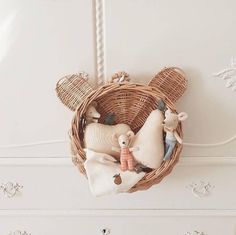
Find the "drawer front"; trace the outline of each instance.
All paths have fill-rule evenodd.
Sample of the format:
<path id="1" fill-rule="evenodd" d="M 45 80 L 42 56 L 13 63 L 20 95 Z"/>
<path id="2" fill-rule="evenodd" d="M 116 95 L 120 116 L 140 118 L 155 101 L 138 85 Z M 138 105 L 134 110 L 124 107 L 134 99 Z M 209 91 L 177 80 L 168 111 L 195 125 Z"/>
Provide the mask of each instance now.
<path id="1" fill-rule="evenodd" d="M 235 235 L 235 218 L 219 217 L 206 218 L 200 217 L 142 217 L 131 217 L 123 215 L 118 217 L 105 217 L 101 216 L 97 217 L 93 217 L 89 216 L 85 217 L 42 217 L 44 218 L 36 217 L 0 217 L 1 222 L 0 231 L 0 235 L 53 235 L 51 234 L 63 235 L 67 234 L 74 235 L 82 234 L 93 235 L 137 235 L 151 235 L 155 234 L 176 235 Z"/>
<path id="2" fill-rule="evenodd" d="M 75 210 L 80 209 L 236 209 L 236 193 L 234 180 L 236 177 L 236 166 L 187 166 L 181 165 L 176 167 L 170 176 L 168 176 L 159 184 L 146 191 L 134 193 L 129 195 L 125 194 L 96 198 L 91 195 L 86 178 L 80 175 L 76 168 L 71 165 L 66 165 L 58 166 L 5 166 L 0 167 L 0 186 L 0 209 L 71 209 Z"/>

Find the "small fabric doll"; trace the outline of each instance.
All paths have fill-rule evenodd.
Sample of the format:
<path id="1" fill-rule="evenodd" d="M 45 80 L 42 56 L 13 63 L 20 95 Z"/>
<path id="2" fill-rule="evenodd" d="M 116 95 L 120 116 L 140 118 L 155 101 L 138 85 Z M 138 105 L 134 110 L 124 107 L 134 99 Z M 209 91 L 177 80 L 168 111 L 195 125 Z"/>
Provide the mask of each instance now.
<path id="1" fill-rule="evenodd" d="M 157 108 L 157 109 L 163 112 L 166 110 L 166 106 L 164 101 L 161 99 L 158 101 Z"/>
<path id="2" fill-rule="evenodd" d="M 178 125 L 179 121 L 183 121 L 187 119 L 188 115 L 184 112 L 182 112 L 178 114 L 172 113 L 170 109 L 167 109 L 165 112 L 165 118 L 163 122 L 164 131 L 166 132 L 165 143 L 165 154 L 163 160 L 165 161 L 169 160 L 171 156 L 177 142 L 181 144 L 182 144 L 183 141 L 182 140 L 178 134 L 176 130 L 176 129 Z"/>
<path id="3" fill-rule="evenodd" d="M 133 131 L 128 131 L 127 134 L 122 134 L 118 136 L 116 134 L 112 137 L 116 138 L 120 146 L 120 148 L 112 147 L 112 150 L 118 152 L 120 152 L 120 156 L 121 170 L 124 171 L 128 171 L 126 170 L 133 171 L 134 169 L 136 164 L 133 156 L 132 153 L 133 152 L 138 150 L 138 147 L 131 148 L 129 147 L 131 140 L 134 136 L 134 135 Z"/>
<path id="4" fill-rule="evenodd" d="M 98 121 L 101 116 L 100 112 L 99 114 L 98 111 L 96 109 L 98 105 L 97 102 L 93 101 L 88 107 L 85 113 L 86 126 L 87 125 L 91 123 L 98 123 Z"/>

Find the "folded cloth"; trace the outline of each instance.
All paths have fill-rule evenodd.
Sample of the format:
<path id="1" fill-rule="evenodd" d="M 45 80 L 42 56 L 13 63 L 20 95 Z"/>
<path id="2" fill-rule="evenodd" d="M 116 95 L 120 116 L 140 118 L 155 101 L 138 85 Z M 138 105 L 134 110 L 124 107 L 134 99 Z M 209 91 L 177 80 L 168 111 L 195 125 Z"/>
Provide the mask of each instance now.
<path id="1" fill-rule="evenodd" d="M 88 149 L 85 149 L 86 155 L 86 160 L 84 164 L 88 179 L 89 183 L 90 190 L 94 196 L 100 196 L 120 193 L 122 192 L 126 192 L 136 184 L 140 180 L 144 177 L 145 173 L 141 171 L 138 175 L 135 171 L 124 171 L 124 172 L 120 170 L 120 164 L 117 163 L 116 159 L 109 155 L 104 153 L 98 153 Z"/>

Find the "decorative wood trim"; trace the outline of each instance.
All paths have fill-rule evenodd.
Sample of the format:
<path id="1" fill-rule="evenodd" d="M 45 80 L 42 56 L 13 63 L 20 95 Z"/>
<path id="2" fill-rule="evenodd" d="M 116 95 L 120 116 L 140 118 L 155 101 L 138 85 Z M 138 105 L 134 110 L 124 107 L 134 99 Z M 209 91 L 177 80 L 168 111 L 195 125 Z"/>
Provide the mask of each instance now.
<path id="1" fill-rule="evenodd" d="M 216 187 L 209 182 L 200 181 L 198 182 L 193 182 L 190 184 L 186 186 L 186 188 L 191 190 L 192 194 L 196 197 L 201 198 L 206 197 L 211 195 L 213 190 Z"/>
<path id="2" fill-rule="evenodd" d="M 229 217 L 236 217 L 236 210 L 158 210 L 134 210 L 136 209 L 130 210 L 104 210 L 99 210 L 0 210 L 0 217 L 4 216 L 4 217 L 8 216 L 30 217 L 34 216 L 37 217 L 58 217 L 56 216 L 63 217 L 80 217 L 84 216 L 95 217 L 153 217 L 167 217 L 172 216 L 181 217 L 222 217 L 220 216 Z"/>
<path id="3" fill-rule="evenodd" d="M 107 235 L 111 234 L 111 229 L 107 228 L 103 228 L 102 230 L 101 228 L 101 234 L 103 235 Z"/>
<path id="4" fill-rule="evenodd" d="M 10 182 L 6 182 L 8 183 L 2 183 L 0 186 L 0 193 L 2 190 L 2 192 L 5 197 L 12 198 L 20 194 L 21 194 L 21 190 L 23 187 L 23 186 L 16 182 L 17 183 Z"/>
<path id="5" fill-rule="evenodd" d="M 32 234 L 28 233 L 25 231 L 15 230 L 17 231 L 11 232 L 10 231 L 9 235 L 30 235 Z"/>
<path id="6" fill-rule="evenodd" d="M 104 4 L 105 6 L 104 0 L 93 0 L 94 8 L 95 30 L 95 34 L 96 54 L 96 69 L 97 85 L 99 86 L 105 83 L 105 59 L 104 55 L 105 51 L 104 34 L 104 16 L 105 18 L 104 9 Z"/>
<path id="7" fill-rule="evenodd" d="M 201 232 L 196 230 L 192 232 L 188 232 L 183 235 L 207 235 L 207 234 L 201 231 Z"/>
<path id="8" fill-rule="evenodd" d="M 184 156 L 180 158 L 179 166 L 225 166 L 223 165 L 228 166 L 236 165 L 236 157 L 226 157 L 222 156 L 216 157 L 210 157 L 206 156 L 198 157 L 192 157 Z"/>
<path id="9" fill-rule="evenodd" d="M 236 58 L 234 57 L 232 57 L 231 60 L 231 66 L 228 66 L 230 67 L 224 69 L 217 73 L 213 74 L 213 76 L 217 77 L 223 80 L 225 80 L 225 86 L 226 88 L 230 88 L 233 90 L 231 91 L 236 91 Z"/>
<path id="10" fill-rule="evenodd" d="M 35 157 L 29 158 L 0 158 L 0 167 L 17 166 L 66 166 L 71 167 L 75 166 L 73 164 L 70 156 L 66 156 L 68 157 L 58 158 L 54 157 L 48 158 L 33 158 Z M 236 157 L 209 157 L 205 156 L 207 157 L 181 157 L 177 167 L 188 166 L 235 166 L 236 164 Z"/>

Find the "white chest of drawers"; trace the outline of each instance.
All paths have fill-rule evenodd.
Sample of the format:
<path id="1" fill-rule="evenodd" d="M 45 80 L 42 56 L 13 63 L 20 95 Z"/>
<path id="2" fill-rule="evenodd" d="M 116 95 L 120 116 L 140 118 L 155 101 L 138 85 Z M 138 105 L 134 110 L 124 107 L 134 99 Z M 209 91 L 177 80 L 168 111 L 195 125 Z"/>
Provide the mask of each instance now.
<path id="1" fill-rule="evenodd" d="M 236 165 L 232 165 L 234 162 L 232 158 L 230 166 L 222 160 L 217 163 L 217 159 L 211 163 L 212 159 L 208 159 L 208 163 L 204 162 L 204 167 L 198 157 L 198 161 L 192 162 L 185 158 L 183 158 L 172 174 L 162 181 L 162 183 L 148 190 L 130 194 L 123 194 L 97 198 L 92 196 L 88 188 L 87 179 L 78 172 L 69 159 L 64 159 L 38 160 L 37 164 L 33 165 L 26 159 L 18 159 L 14 165 L 12 161 L 5 160 L 1 160 L 2 165 L 0 168 L 1 173 L 0 182 L 2 186 L 0 193 L 0 209 L 41 210 L 94 210 L 125 210 L 129 209 L 140 210 L 176 210 L 180 209 L 187 210 L 196 209 L 217 210 L 236 210 L 236 196 L 235 185 L 230 183 L 236 176 Z M 9 182 L 20 185 L 18 192 L 14 193 L 14 189 L 10 190 Z M 31 162 L 35 161 L 32 158 Z"/>
<path id="2" fill-rule="evenodd" d="M 8 234 L 12 231 L 21 231 L 24 235 L 29 234 L 44 235 L 57 234 L 61 235 L 66 234 L 76 235 L 85 233 L 91 235 L 96 234 L 100 235 L 105 234 L 117 235 L 122 234 L 135 234 L 140 235 L 144 234 L 151 235 L 156 233 L 160 234 L 164 232 L 167 235 L 177 234 L 184 235 L 212 235 L 210 234 L 219 235 L 224 234 L 231 235 L 235 235 L 235 217 L 222 217 L 210 216 L 206 217 L 198 216 L 193 217 L 185 216 L 172 216 L 158 215 L 158 213 L 149 213 L 149 215 L 142 215 L 146 213 L 135 212 L 131 214 L 127 212 L 116 212 L 111 214 L 105 215 L 107 213 L 92 215 L 90 213 L 86 215 L 70 215 L 69 217 L 64 215 L 44 216 L 5 216 L 1 221 L 1 226 L 0 230 L 1 234 Z M 25 230 L 26 234 L 23 233 Z"/>
<path id="3" fill-rule="evenodd" d="M 82 233 L 91 234 L 103 234 L 103 229 L 108 229 L 111 234 L 150 234 L 157 233 L 189 235 L 222 234 L 235 234 L 236 220 L 235 187 L 230 184 L 224 184 L 235 177 L 236 165 L 233 165 L 235 159 L 213 159 L 205 159 L 204 163 L 198 157 L 193 160 L 183 158 L 171 176 L 167 177 L 161 184 L 147 191 L 128 195 L 124 194 L 99 198 L 93 198 L 88 189 L 87 180 L 79 174 L 72 164 L 69 159 L 39 159 L 34 166 L 31 159 L 15 159 L 15 163 L 8 159 L 1 160 L 1 182 L 12 182 L 14 186 L 16 182 L 23 187 L 16 194 L 4 192 L 3 186 L 0 195 L 0 234 L 8 234 L 15 231 L 20 231 L 24 234 L 63 234 L 67 233 L 74 234 Z M 227 165 L 229 160 L 232 165 Z"/>
<path id="4" fill-rule="evenodd" d="M 226 81 L 212 78 L 212 74 L 226 68 L 234 68 L 235 64 L 230 67 L 230 56 L 236 56 L 235 35 L 234 27 L 236 22 L 235 12 L 236 4 L 234 0 L 225 1 L 153 0 L 148 1 L 144 0 L 135 1 L 129 0 L 96 0 L 92 1 L 76 0 L 33 0 L 16 1 L 0 0 L 0 79 L 1 83 L 0 108 L 0 235 L 55 235 L 74 234 L 149 235 L 155 234 L 176 235 L 236 235 L 236 157 L 236 140 L 230 137 L 236 134 L 236 112 L 235 93 L 224 86 Z M 146 191 L 128 195 L 124 194 L 100 198 L 94 198 L 89 191 L 86 179 L 80 175 L 71 162 L 67 143 L 67 132 L 73 114 L 59 103 L 54 91 L 57 80 L 66 74 L 75 73 L 82 69 L 90 74 L 90 82 L 94 85 L 102 83 L 118 70 L 127 70 L 134 82 L 147 83 L 159 69 L 170 65 L 175 65 L 183 68 L 189 77 L 189 89 L 177 106 L 178 110 L 188 112 L 189 119 L 184 126 L 186 141 L 194 143 L 184 147 L 183 157 L 171 175 L 164 179 L 161 184 Z"/>

